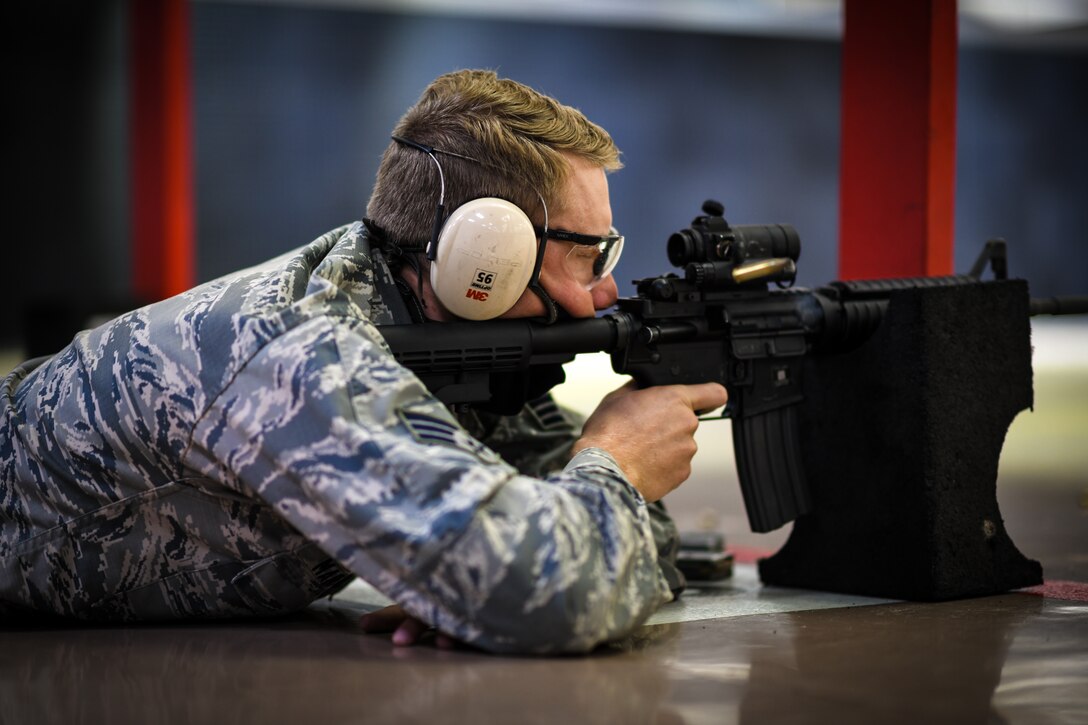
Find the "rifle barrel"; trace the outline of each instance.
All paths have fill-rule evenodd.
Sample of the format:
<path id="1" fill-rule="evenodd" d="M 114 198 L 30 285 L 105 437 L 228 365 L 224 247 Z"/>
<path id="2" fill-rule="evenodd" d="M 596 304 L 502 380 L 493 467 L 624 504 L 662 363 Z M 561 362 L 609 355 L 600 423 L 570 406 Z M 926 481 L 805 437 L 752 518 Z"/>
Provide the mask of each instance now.
<path id="1" fill-rule="evenodd" d="M 1029 311 L 1031 316 L 1044 314 L 1051 315 L 1082 314 L 1088 313 L 1088 296 L 1067 296 L 1063 297 L 1030 298 Z"/>

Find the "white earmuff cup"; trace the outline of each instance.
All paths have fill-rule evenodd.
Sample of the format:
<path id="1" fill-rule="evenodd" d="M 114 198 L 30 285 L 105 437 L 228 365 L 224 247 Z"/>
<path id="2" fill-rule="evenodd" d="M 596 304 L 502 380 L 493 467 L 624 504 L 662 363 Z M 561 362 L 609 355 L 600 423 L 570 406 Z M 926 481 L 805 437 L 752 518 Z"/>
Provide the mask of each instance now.
<path id="1" fill-rule="evenodd" d="M 536 259 L 538 240 L 531 222 L 522 210 L 510 202 L 496 198 L 482 198 L 470 201 L 455 210 L 443 226 L 438 239 L 436 259 L 431 263 L 430 274 L 431 285 L 440 302 L 454 315 L 471 320 L 491 319 L 509 310 L 524 292 L 531 278 Z"/>

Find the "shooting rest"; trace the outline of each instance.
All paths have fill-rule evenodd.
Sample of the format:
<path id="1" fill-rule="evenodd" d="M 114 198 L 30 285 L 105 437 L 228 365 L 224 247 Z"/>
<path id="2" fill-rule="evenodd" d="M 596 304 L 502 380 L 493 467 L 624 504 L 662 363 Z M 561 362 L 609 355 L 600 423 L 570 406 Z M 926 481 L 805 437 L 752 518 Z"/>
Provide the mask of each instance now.
<path id="1" fill-rule="evenodd" d="M 1006 432 L 1014 417 L 1033 403 L 1028 291 L 1026 281 L 1014 280 L 945 287 L 911 289 L 894 292 L 879 330 L 857 349 L 842 354 L 812 356 L 805 361 L 801 418 L 803 459 L 815 511 L 797 519 L 784 547 L 758 565 L 764 584 L 911 600 L 934 601 L 994 594 L 1043 582 L 1041 564 L 1022 556 L 1006 532 L 996 498 L 998 462 Z"/>

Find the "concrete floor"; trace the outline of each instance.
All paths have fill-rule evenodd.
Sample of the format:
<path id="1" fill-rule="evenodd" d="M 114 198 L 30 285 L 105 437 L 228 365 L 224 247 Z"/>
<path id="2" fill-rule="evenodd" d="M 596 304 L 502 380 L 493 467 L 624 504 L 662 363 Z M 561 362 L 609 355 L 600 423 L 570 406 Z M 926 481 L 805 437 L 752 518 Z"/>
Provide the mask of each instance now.
<path id="1" fill-rule="evenodd" d="M 752 566 L 740 565 L 735 576 L 771 613 L 728 612 L 735 585 L 691 594 L 690 599 L 722 599 L 721 616 L 643 626 L 634 636 L 584 657 L 556 658 L 497 657 L 466 650 L 446 651 L 427 645 L 395 649 L 386 636 L 361 634 L 355 620 L 370 607 L 340 596 L 291 618 L 273 621 L 207 625 L 0 629 L 0 721 L 7 723 L 476 723 L 752 723 L 805 722 L 856 723 L 1088 723 L 1088 603 L 1019 593 L 933 604 L 853 601 L 819 608 L 792 609 L 799 599 L 819 607 L 820 593 L 785 590 L 760 591 Z M 1088 581 L 1082 561 L 1079 581 Z"/>
<path id="2" fill-rule="evenodd" d="M 387 636 L 363 634 L 355 624 L 359 614 L 380 604 L 362 584 L 289 619 L 213 625 L 13 628 L 0 622 L 0 723 L 387 723 L 878 723 L 1088 723 L 1088 327 L 1035 325 L 1036 405 L 1013 423 L 1002 457 L 997 493 L 1008 532 L 1023 554 L 1042 562 L 1048 587 L 944 603 L 912 603 L 762 587 L 750 563 L 739 563 L 731 581 L 687 593 L 628 639 L 581 658 L 498 658 L 469 650 L 444 651 L 429 645 L 394 649 Z M 696 473 L 668 502 L 683 528 L 722 529 L 745 562 L 753 551 L 775 551 L 789 530 L 760 535 L 747 533 L 730 464 L 728 422 L 705 424 Z"/>

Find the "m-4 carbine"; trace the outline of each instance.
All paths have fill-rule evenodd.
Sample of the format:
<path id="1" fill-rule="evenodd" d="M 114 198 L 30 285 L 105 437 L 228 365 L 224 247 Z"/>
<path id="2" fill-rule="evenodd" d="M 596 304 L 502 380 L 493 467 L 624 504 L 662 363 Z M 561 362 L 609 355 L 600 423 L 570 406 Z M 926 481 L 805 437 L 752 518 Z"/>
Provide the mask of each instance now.
<path id="1" fill-rule="evenodd" d="M 805 356 L 844 352 L 860 344 L 878 328 L 893 292 L 909 288 L 977 284 L 988 263 L 999 280 L 1007 277 L 1004 241 L 990 241 L 968 275 L 835 282 L 813 291 L 792 287 L 800 254 L 800 237 L 790 225 L 731 225 L 724 219 L 722 204 L 710 200 L 688 228 L 671 235 L 666 245 L 669 262 L 684 272 L 637 280 L 637 296 L 619 299 L 615 311 L 598 318 L 563 322 L 549 326 L 526 320 L 385 326 L 379 328 L 398 361 L 416 373 L 434 395 L 448 405 L 474 404 L 502 413 L 516 413 L 531 395 L 532 382 L 583 352 L 609 352 L 615 372 L 632 376 L 639 386 L 720 382 L 728 389 L 729 401 L 723 414 L 731 418 L 739 481 L 752 531 L 770 531 L 811 510 L 811 500 L 801 464 L 801 432 L 798 427 L 802 366 Z M 1031 314 L 1062 314 L 1088 311 L 1088 297 L 1031 300 Z"/>

